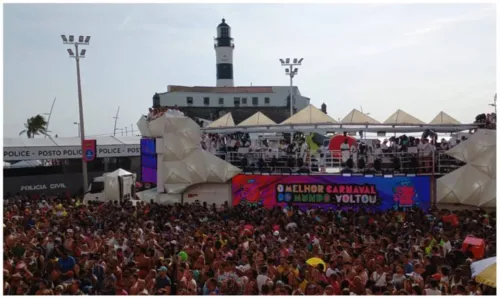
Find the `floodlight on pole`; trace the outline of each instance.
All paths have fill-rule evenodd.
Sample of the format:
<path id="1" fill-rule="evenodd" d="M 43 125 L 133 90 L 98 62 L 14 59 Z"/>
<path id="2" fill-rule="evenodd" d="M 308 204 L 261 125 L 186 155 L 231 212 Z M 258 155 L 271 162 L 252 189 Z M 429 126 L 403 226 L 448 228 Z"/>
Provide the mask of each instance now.
<path id="1" fill-rule="evenodd" d="M 79 130 L 79 136 L 81 140 L 82 152 L 82 166 L 83 186 L 83 190 L 87 190 L 88 186 L 88 181 L 87 164 L 83 158 L 84 149 L 83 147 L 85 136 L 84 126 L 83 105 L 80 70 L 80 58 L 85 58 L 86 49 L 82 49 L 79 52 L 79 46 L 88 45 L 90 40 L 90 36 L 79 36 L 77 41 L 75 40 L 74 35 L 70 35 L 67 39 L 66 35 L 61 35 L 62 40 L 64 44 L 70 44 L 74 46 L 74 51 L 71 49 L 67 49 L 70 58 L 74 58 L 76 62 L 77 80 L 78 95 L 79 115 L 79 121 L 74 124 L 78 124 Z"/>
<path id="2" fill-rule="evenodd" d="M 293 96 L 293 79 L 297 74 L 298 76 L 298 66 L 302 66 L 301 65 L 303 58 L 297 59 L 298 58 L 289 59 L 291 58 L 287 58 L 285 59 L 279 59 L 281 63 L 281 65 L 285 67 L 285 74 L 290 77 L 290 92 L 289 90 L 290 96 L 290 117 L 293 116 L 293 109 L 294 105 Z"/>

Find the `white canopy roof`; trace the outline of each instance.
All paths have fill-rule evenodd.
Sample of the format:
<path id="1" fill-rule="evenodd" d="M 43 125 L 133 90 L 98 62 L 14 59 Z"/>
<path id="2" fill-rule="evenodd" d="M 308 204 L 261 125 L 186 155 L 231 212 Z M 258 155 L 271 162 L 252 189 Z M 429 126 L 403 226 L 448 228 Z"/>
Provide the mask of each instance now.
<path id="1" fill-rule="evenodd" d="M 120 168 L 112 172 L 108 173 L 107 173 L 103 176 L 112 177 L 118 177 L 127 175 L 131 175 L 132 173 Z"/>
<path id="2" fill-rule="evenodd" d="M 226 127 L 235 126 L 235 124 L 231 113 L 230 112 L 226 114 L 208 125 L 207 128 Z"/>
<path id="3" fill-rule="evenodd" d="M 453 125 L 457 125 L 461 124 L 460 122 L 446 113 L 442 111 L 428 124 L 439 125 L 444 125 L 448 124 Z"/>
<path id="4" fill-rule="evenodd" d="M 9 168 L 24 168 L 41 166 L 44 164 L 39 160 L 24 160 L 13 164 L 10 164 Z"/>
<path id="5" fill-rule="evenodd" d="M 468 164 L 442 177 L 437 180 L 437 203 L 462 204 L 480 207 L 496 207 L 496 131 L 486 130 L 480 130 L 466 140 L 445 153 Z"/>
<path id="6" fill-rule="evenodd" d="M 311 104 L 299 111 L 295 114 L 281 123 L 282 124 L 307 124 L 328 123 L 338 123 L 334 119 L 324 113 L 319 109 Z"/>
<path id="7" fill-rule="evenodd" d="M 399 109 L 389 117 L 384 123 L 385 124 L 425 124 L 424 122 L 405 112 L 400 109 Z"/>
<path id="8" fill-rule="evenodd" d="M 350 113 L 345 116 L 341 121 L 341 123 L 345 124 L 354 123 L 362 123 L 375 124 L 379 124 L 380 122 L 374 119 L 360 111 L 356 110 L 358 109 L 353 109 Z"/>
<path id="9" fill-rule="evenodd" d="M 264 125 L 272 125 L 277 124 L 263 113 L 259 111 L 248 118 L 241 122 L 238 126 L 245 126 Z"/>

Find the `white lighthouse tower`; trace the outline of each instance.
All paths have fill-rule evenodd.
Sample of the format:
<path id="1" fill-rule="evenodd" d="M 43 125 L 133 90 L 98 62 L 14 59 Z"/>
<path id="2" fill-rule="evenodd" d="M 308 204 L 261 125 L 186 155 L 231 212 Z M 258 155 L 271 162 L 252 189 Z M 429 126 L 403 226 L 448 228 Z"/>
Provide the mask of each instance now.
<path id="1" fill-rule="evenodd" d="M 222 22 L 218 25 L 217 30 L 217 35 L 214 46 L 216 53 L 216 66 L 217 80 L 216 87 L 234 87 L 233 72 L 233 55 L 234 45 L 233 40 L 231 37 L 231 29 L 229 25 L 225 22 L 225 19 L 222 19 Z"/>

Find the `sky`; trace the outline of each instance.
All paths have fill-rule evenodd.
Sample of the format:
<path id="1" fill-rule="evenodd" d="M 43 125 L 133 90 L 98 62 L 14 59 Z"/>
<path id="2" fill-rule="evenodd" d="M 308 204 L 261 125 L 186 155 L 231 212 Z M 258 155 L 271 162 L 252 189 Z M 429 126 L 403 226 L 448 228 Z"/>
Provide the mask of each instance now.
<path id="1" fill-rule="evenodd" d="M 494 4 L 166 4 L 4 4 L 4 137 L 17 137 L 28 117 L 49 112 L 53 99 L 57 98 L 48 130 L 60 137 L 77 136 L 77 126 L 72 123 L 79 122 L 75 61 L 69 58 L 60 34 L 91 35 L 86 57 L 81 62 L 81 69 L 86 135 L 112 135 L 116 110 L 121 107 L 117 127 L 130 129 L 152 104 L 154 92 L 165 92 L 168 85 L 214 86 L 216 77 L 213 41 L 217 26 L 223 17 L 231 27 L 235 45 L 233 66 L 235 85 L 281 86 L 289 83 L 279 62 L 281 57 L 303 57 L 304 61 L 294 82 L 316 107 L 326 102 L 329 115 L 341 119 L 354 108 L 360 109 L 382 122 L 399 108 L 428 123 L 443 110 L 463 123 L 471 123 L 477 114 L 494 111 L 491 106 L 496 90 L 496 8 Z"/>

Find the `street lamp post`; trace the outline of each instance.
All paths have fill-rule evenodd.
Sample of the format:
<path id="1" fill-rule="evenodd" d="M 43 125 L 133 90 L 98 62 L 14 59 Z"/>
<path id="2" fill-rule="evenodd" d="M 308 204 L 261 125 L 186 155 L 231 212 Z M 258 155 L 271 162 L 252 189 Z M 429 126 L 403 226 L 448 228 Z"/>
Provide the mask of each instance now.
<path id="1" fill-rule="evenodd" d="M 88 184 L 87 163 L 83 158 L 84 150 L 83 146 L 85 137 L 84 126 L 83 105 L 82 96 L 81 82 L 80 71 L 80 58 L 85 58 L 86 49 L 82 49 L 79 52 L 79 45 L 89 45 L 90 36 L 84 36 L 80 35 L 77 41 L 73 35 L 69 35 L 68 38 L 64 35 L 61 35 L 64 44 L 74 45 L 74 53 L 71 48 L 67 49 L 70 58 L 74 58 L 76 62 L 77 78 L 78 95 L 79 113 L 79 129 L 81 142 L 82 152 L 82 164 L 83 186 L 83 190 L 87 190 Z"/>
<path id="2" fill-rule="evenodd" d="M 79 137 L 81 137 L 80 130 L 80 123 L 76 122 L 72 123 L 77 126 L 78 136 Z"/>
<path id="3" fill-rule="evenodd" d="M 293 116 L 293 109 L 294 105 L 293 96 L 293 79 L 297 74 L 298 76 L 298 66 L 302 66 L 301 65 L 303 58 L 297 59 L 298 58 L 289 59 L 291 58 L 287 58 L 285 59 L 280 59 L 281 65 L 285 67 L 285 74 L 290 77 L 290 89 L 289 94 L 290 92 L 290 117 Z M 291 132 L 290 140 L 291 144 L 293 141 L 293 135 Z"/>

